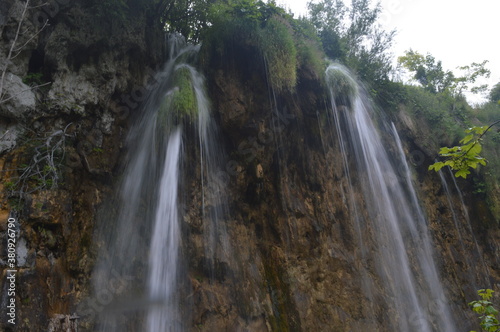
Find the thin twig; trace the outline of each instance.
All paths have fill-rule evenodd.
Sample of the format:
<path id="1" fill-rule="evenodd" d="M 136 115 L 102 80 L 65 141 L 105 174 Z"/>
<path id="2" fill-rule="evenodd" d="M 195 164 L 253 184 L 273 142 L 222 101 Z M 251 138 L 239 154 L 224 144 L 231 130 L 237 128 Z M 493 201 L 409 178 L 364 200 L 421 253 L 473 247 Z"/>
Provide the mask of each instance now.
<path id="1" fill-rule="evenodd" d="M 65 156 L 65 143 L 66 137 L 71 136 L 66 133 L 72 123 L 69 123 L 64 129 L 56 131 L 43 139 L 43 143 L 34 148 L 34 153 L 28 165 L 20 170 L 22 172 L 13 185 L 13 188 L 18 188 L 11 193 L 22 197 L 35 191 L 45 189 L 50 186 L 50 189 L 57 187 L 60 179 L 59 173 L 61 165 Z M 30 188 L 30 182 L 37 181 L 36 185 Z M 62 152 L 60 156 L 56 156 L 58 152 Z"/>
<path id="2" fill-rule="evenodd" d="M 49 4 L 50 3 L 46 2 L 45 3 L 38 5 L 29 7 L 28 9 L 35 9 L 43 7 Z"/>
<path id="3" fill-rule="evenodd" d="M 3 94 L 6 73 L 10 62 L 19 55 L 24 47 L 41 33 L 45 29 L 48 24 L 48 19 L 42 27 L 21 46 L 16 48 L 16 46 L 19 36 L 21 33 L 21 28 L 24 22 L 26 15 L 28 9 L 35 9 L 46 5 L 49 3 L 44 3 L 40 5 L 29 7 L 30 0 L 26 0 L 17 28 L 15 36 L 10 48 L 7 56 L 0 80 L 0 104 L 5 102 L 13 98 L 20 93 L 43 86 L 49 84 L 49 83 L 44 84 L 32 87 L 28 90 L 24 90 L 15 95 L 8 98 L 3 99 L 4 93 Z"/>
<path id="4" fill-rule="evenodd" d="M 1 140 L 8 134 L 10 130 L 8 130 L 0 137 L 0 141 Z"/>
<path id="5" fill-rule="evenodd" d="M 13 59 L 17 57 L 21 52 L 24 47 L 32 40 L 40 34 L 48 24 L 48 21 L 50 21 L 47 19 L 42 27 L 34 34 L 21 46 L 14 51 L 18 53 L 10 58 Z"/>
<path id="6" fill-rule="evenodd" d="M 23 10 L 17 29 L 16 34 L 13 41 L 6 59 L 5 64 L 0 81 L 0 96 L 2 96 L 3 88 L 5 79 L 5 75 L 10 61 L 12 58 L 12 54 L 13 52 L 19 36 L 20 32 L 26 13 L 27 10 L 29 6 L 29 0 L 27 0 L 23 9 Z"/>
<path id="7" fill-rule="evenodd" d="M 42 84 L 33 86 L 27 89 L 25 89 L 7 98 L 3 99 L 2 100 L 0 96 L 0 104 L 5 102 L 9 100 L 14 98 L 20 94 L 26 92 L 26 91 L 30 91 L 38 88 L 41 87 L 51 84 L 53 82 L 49 82 Z"/>

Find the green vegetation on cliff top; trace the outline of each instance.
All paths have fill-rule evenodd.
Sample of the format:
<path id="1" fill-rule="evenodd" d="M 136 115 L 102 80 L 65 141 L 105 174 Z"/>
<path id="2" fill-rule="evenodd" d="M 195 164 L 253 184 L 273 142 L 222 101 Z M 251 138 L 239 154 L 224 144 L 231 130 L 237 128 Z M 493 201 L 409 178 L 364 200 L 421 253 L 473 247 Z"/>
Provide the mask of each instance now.
<path id="1" fill-rule="evenodd" d="M 265 74 L 269 85 L 277 92 L 294 92 L 305 72 L 322 81 L 326 66 L 325 57 L 348 66 L 364 82 L 375 101 L 392 113 L 403 111 L 426 132 L 419 136 L 420 145 L 437 152 L 441 146 L 459 146 L 467 128 L 487 126 L 500 118 L 500 82 L 491 90 L 489 102 L 473 107 L 468 104 L 464 96 L 465 91 L 478 93 L 486 90 L 486 86 L 477 84 L 478 78 L 488 76 L 487 61 L 473 63 L 458 68 L 459 74 L 444 70 L 443 63 L 429 54 L 423 55 L 411 50 L 399 58 L 399 65 L 411 74 L 413 82 L 404 83 L 391 80 L 396 70 L 392 65 L 392 58 L 388 52 L 395 32 L 380 29 L 381 6 L 369 0 L 320 0 L 308 4 L 309 14 L 306 18 L 295 18 L 273 1 L 241 0 L 183 0 L 107 0 L 100 2 L 93 0 L 92 5 L 102 13 L 111 13 L 110 17 L 125 19 L 141 13 L 152 23 L 162 25 L 167 32 L 180 32 L 193 42 L 203 42 L 201 61 L 209 71 L 213 61 L 225 61 L 229 64 L 236 57 L 242 57 L 250 72 Z M 500 158 L 499 154 L 500 134 L 491 130 L 481 137 L 481 154 L 485 159 L 477 160 L 472 177 L 482 190 L 476 190 L 485 196 L 497 220 L 500 221 Z M 189 113 L 190 103 L 189 89 L 182 89 L 176 98 L 178 104 Z M 478 152 L 476 143 L 470 152 Z M 476 167 L 487 162 L 489 167 Z M 462 171 L 459 175 L 467 175 Z"/>

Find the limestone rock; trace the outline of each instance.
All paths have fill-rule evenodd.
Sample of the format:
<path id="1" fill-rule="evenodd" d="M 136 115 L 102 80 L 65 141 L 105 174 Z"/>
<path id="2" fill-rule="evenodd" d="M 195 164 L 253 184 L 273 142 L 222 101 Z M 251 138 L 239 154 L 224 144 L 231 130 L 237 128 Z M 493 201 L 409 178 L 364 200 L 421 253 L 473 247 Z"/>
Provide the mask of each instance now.
<path id="1" fill-rule="evenodd" d="M 22 131 L 17 123 L 13 123 L 8 120 L 3 122 L 0 118 L 0 154 L 6 151 L 8 151 L 15 147 L 18 142 L 18 139 Z"/>
<path id="2" fill-rule="evenodd" d="M 74 315 L 68 315 L 56 314 L 50 320 L 48 327 L 47 332 L 78 332 L 78 316 Z"/>
<path id="3" fill-rule="evenodd" d="M 29 86 L 23 83 L 21 78 L 11 73 L 7 73 L 4 85 L 4 95 L 0 103 L 0 116 L 13 119 L 21 119 L 27 112 L 35 109 L 36 101 L 34 90 Z"/>

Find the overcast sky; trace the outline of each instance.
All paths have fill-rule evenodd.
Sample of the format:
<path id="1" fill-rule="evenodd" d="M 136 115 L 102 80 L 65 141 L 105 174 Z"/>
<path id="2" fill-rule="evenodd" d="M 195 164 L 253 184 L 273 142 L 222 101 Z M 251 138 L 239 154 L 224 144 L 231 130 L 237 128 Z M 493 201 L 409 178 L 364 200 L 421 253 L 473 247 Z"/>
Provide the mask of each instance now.
<path id="1" fill-rule="evenodd" d="M 458 66 L 462 66 L 485 60 L 490 60 L 487 66 L 491 71 L 491 76 L 488 81 L 490 88 L 500 80 L 500 0 L 381 0 L 383 8 L 380 21 L 389 29 L 396 29 L 397 33 L 392 51 L 395 57 L 403 55 L 405 50 L 412 49 L 424 55 L 428 53 L 432 54 L 437 60 L 441 60 L 445 69 L 454 70 Z M 289 8 L 295 13 L 307 14 L 306 4 L 309 0 L 278 0 L 277 3 Z M 479 101 L 477 97 L 468 99 L 474 102 Z M 351 0 L 344 0 L 346 4 Z"/>

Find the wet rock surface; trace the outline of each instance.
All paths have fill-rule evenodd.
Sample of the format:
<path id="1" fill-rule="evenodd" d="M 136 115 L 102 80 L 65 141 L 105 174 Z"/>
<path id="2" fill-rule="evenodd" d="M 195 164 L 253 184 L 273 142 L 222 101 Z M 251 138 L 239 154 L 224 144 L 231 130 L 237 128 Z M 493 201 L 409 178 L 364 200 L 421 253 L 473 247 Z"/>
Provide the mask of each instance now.
<path id="1" fill-rule="evenodd" d="M 6 1 L 2 3 L 0 55 L 0 63 L 8 63 L 0 109 L 0 166 L 2 170 L 0 250 L 6 254 L 7 222 L 9 216 L 16 219 L 17 235 L 17 259 L 16 326 L 8 324 L 4 315 L 0 319 L 2 330 L 27 331 L 77 331 L 92 326 L 76 313 L 78 305 L 90 293 L 90 280 L 95 258 L 94 229 L 97 213 L 103 201 L 112 194 L 112 186 L 119 174 L 129 120 L 134 118 L 156 68 L 162 65 L 162 46 L 158 49 L 152 48 L 153 37 L 143 38 L 156 33 L 137 21 L 126 29 L 115 26 L 106 31 L 105 25 L 112 22 L 99 22 L 81 1 L 57 1 L 56 6 L 44 6 L 28 10 L 25 19 L 21 20 L 24 1 Z M 20 54 L 6 62 L 9 50 L 20 22 L 22 35 L 17 40 L 17 46 L 24 45 Z M 44 28 L 35 19 L 42 17 L 50 20 Z M 2 290 L 6 287 L 5 271 L 2 275 Z M 7 266 L 2 253 L 2 269 Z M 7 293 L 2 291 L 2 301 L 6 300 Z M 36 6 L 41 4 L 32 0 L 31 5 Z"/>
<path id="2" fill-rule="evenodd" d="M 201 186 L 199 176 L 186 176 L 182 222 L 185 238 L 182 249 L 188 274 L 182 304 L 192 313 L 187 329 L 191 331 L 391 331 L 393 327 L 386 325 L 388 312 L 381 295 L 370 299 L 364 291 L 364 277 L 373 278 L 373 287 L 379 287 L 373 263 L 360 260 L 361 249 L 355 245 L 356 229 L 344 195 L 348 184 L 343 169 L 336 134 L 328 125 L 321 83 L 305 78 L 295 92 L 274 94 L 267 89 L 264 67 L 252 72 L 242 69 L 250 59 L 240 58 L 236 62 L 222 59 L 206 73 L 213 113 L 220 128 L 220 137 L 227 156 L 220 173 L 228 203 L 228 212 L 222 222 L 226 225 L 230 251 L 213 259 L 204 252 Z M 7 238 L 5 222 L 13 209 L 19 224 L 19 253 L 16 331 L 64 331 L 68 330 L 93 331 L 96 313 L 107 299 L 91 295 L 90 278 L 99 246 L 94 237 L 98 215 L 112 196 L 123 170 L 127 130 L 136 117 L 156 69 L 161 66 L 161 45 L 147 42 L 146 34 L 153 34 L 139 23 L 105 38 L 84 6 L 61 6 L 50 24 L 9 67 L 9 94 L 17 97 L 0 105 L 0 128 L 16 132 L 15 137 L 1 136 L 2 199 L 0 209 L 0 237 Z M 469 182 L 458 182 L 468 213 L 468 219 L 454 184 L 448 199 L 438 176 L 427 172 L 433 147 L 421 146 L 420 125 L 402 115 L 394 119 L 405 143 L 405 151 L 416 170 L 414 179 L 436 248 L 436 255 L 448 302 L 452 303 L 457 318 L 464 322 L 475 321 L 466 304 L 474 299 L 476 288 L 498 287 L 500 266 L 498 256 L 500 240 L 498 229 L 485 227 L 491 216 L 482 199 L 472 194 Z M 50 84 L 43 89 L 26 91 L 22 78 L 30 73 L 30 62 L 41 63 L 37 69 Z M 33 163 L 34 150 L 48 143 L 56 156 L 57 186 L 51 164 Z M 16 17 L 8 17 L 1 11 L 0 22 L 3 30 L 0 57 L 5 60 L 9 38 L 5 32 L 18 24 Z M 186 174 L 200 174 L 196 142 L 187 142 Z M 64 138 L 64 155 L 51 138 Z M 21 1 L 6 1 L 1 6 L 21 6 Z M 28 177 L 19 182 L 27 168 L 35 169 Z M 2 290 L 6 287 L 6 278 L 2 275 Z M 208 197 L 206 210 L 213 208 Z M 91 306 L 80 310 L 82 302 Z M 374 230 L 368 228 L 361 231 L 368 234 Z M 362 201 L 359 192 L 354 199 Z M 2 239 L 1 252 L 6 250 Z M 354 182 L 362 180 L 354 175 Z"/>

